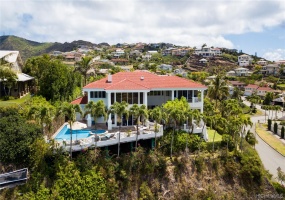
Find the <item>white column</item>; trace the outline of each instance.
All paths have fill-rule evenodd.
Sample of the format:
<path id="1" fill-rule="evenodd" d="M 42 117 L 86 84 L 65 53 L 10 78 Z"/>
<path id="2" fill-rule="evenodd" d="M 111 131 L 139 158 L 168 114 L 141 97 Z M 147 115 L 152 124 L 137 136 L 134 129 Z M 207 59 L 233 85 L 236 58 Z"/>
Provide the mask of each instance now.
<path id="1" fill-rule="evenodd" d="M 92 121 L 91 116 L 89 113 L 87 116 L 87 126 L 90 127 L 92 126 Z M 89 103 L 90 99 L 90 92 L 92 91 L 88 91 L 87 94 L 88 98 L 88 102 L 86 103 Z"/>
<path id="2" fill-rule="evenodd" d="M 171 93 L 171 100 L 174 100 L 174 90 L 172 90 Z"/>
<path id="3" fill-rule="evenodd" d="M 111 92 L 106 92 L 107 96 L 107 108 L 109 109 L 111 105 Z M 112 130 L 112 125 L 111 114 L 109 114 L 107 123 L 108 125 L 108 130 Z"/>
<path id="4" fill-rule="evenodd" d="M 201 113 L 203 113 L 203 106 L 204 100 L 203 102 L 204 96 L 204 90 L 201 90 L 201 105 L 202 103 L 201 108 Z"/>
<path id="5" fill-rule="evenodd" d="M 143 95 L 144 101 L 143 99 L 144 106 L 145 104 L 147 108 L 148 104 L 147 97 L 147 92 L 144 92 Z"/>
<path id="6" fill-rule="evenodd" d="M 89 113 L 87 116 L 87 126 L 90 127 L 92 126 L 92 122 L 91 115 Z"/>

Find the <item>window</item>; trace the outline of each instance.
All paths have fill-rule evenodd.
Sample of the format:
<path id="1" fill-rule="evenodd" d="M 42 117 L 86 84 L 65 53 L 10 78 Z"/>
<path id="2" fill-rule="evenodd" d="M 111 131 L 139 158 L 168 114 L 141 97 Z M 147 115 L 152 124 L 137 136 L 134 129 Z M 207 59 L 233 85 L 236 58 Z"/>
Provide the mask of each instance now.
<path id="1" fill-rule="evenodd" d="M 128 102 L 128 93 L 122 93 L 122 101 Z"/>
<path id="2" fill-rule="evenodd" d="M 140 104 L 143 104 L 143 93 L 141 91 L 140 96 Z"/>
<path id="3" fill-rule="evenodd" d="M 132 104 L 132 99 L 133 101 L 132 94 L 133 93 L 128 93 L 128 103 L 131 104 Z"/>
<path id="4" fill-rule="evenodd" d="M 114 99 L 114 95 L 115 97 L 114 93 L 111 93 L 111 104 L 114 104 L 115 100 Z"/>
<path id="5" fill-rule="evenodd" d="M 91 91 L 90 94 L 90 98 L 106 98 L 106 92 L 104 91 Z"/>
<path id="6" fill-rule="evenodd" d="M 121 93 L 116 93 L 116 101 L 120 103 L 121 101 Z"/>
<path id="7" fill-rule="evenodd" d="M 138 104 L 138 93 L 133 93 L 133 104 Z"/>

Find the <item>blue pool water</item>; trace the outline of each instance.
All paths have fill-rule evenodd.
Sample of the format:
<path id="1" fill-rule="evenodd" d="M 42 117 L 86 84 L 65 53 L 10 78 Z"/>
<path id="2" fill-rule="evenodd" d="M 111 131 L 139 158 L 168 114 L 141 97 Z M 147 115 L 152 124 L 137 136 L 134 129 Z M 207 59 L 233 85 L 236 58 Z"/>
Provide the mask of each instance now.
<path id="1" fill-rule="evenodd" d="M 82 130 L 72 130 L 72 140 L 80 139 L 89 137 L 90 135 L 91 137 L 90 130 L 92 133 L 99 134 L 105 133 L 105 130 L 91 130 L 86 129 Z M 66 140 L 70 140 L 70 129 L 65 125 L 56 136 L 55 139 L 57 140 L 61 140 L 65 139 Z"/>

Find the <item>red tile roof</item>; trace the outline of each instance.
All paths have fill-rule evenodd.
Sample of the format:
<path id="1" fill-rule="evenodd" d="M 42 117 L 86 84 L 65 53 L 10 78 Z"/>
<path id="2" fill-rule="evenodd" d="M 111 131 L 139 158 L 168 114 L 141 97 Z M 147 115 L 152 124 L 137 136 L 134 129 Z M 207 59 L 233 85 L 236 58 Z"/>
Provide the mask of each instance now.
<path id="1" fill-rule="evenodd" d="M 260 86 L 257 85 L 251 84 L 248 85 L 244 88 L 251 88 L 256 89 Z"/>
<path id="2" fill-rule="evenodd" d="M 271 88 L 269 87 L 260 87 L 256 90 L 261 91 L 273 91 L 271 92 L 275 91 Z"/>
<path id="3" fill-rule="evenodd" d="M 199 83 L 183 78 L 176 76 L 161 76 L 151 73 L 147 71 L 142 71 L 138 70 L 133 72 L 120 72 L 112 75 L 112 82 L 109 83 L 107 80 L 107 77 L 97 81 L 91 83 L 85 86 L 84 89 L 93 89 L 116 90 L 146 90 L 156 89 L 173 88 L 173 89 L 180 88 L 188 88 L 207 89 L 207 87 Z"/>
<path id="4" fill-rule="evenodd" d="M 88 102 L 88 97 L 86 96 L 82 97 L 76 99 L 71 102 L 71 104 L 87 104 Z"/>

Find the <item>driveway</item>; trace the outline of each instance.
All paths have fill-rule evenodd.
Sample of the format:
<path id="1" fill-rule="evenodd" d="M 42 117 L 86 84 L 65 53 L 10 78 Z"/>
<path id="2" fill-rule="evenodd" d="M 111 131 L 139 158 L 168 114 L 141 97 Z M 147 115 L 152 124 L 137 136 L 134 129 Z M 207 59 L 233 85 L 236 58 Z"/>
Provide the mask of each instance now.
<path id="1" fill-rule="evenodd" d="M 284 173 L 285 171 L 285 158 L 268 145 L 257 135 L 256 134 L 256 138 L 258 142 L 255 147 L 266 170 L 267 170 L 273 175 L 273 179 L 277 177 L 277 168 L 280 167 Z M 254 134 L 255 132 L 255 127 L 254 127 L 257 122 L 264 123 L 265 119 L 264 114 L 265 111 L 261 109 L 259 105 L 255 105 L 257 106 L 255 107 L 263 112 L 263 116 L 252 116 L 251 119 L 254 125 L 252 126 L 251 130 Z M 279 118 L 283 116 L 283 112 L 279 112 L 278 111 L 277 116 Z M 250 105 L 250 102 L 246 101 L 243 102 L 247 105 Z M 268 110 L 266 113 L 267 117 L 268 115 Z M 274 115 L 275 117 L 275 113 L 274 111 Z"/>

